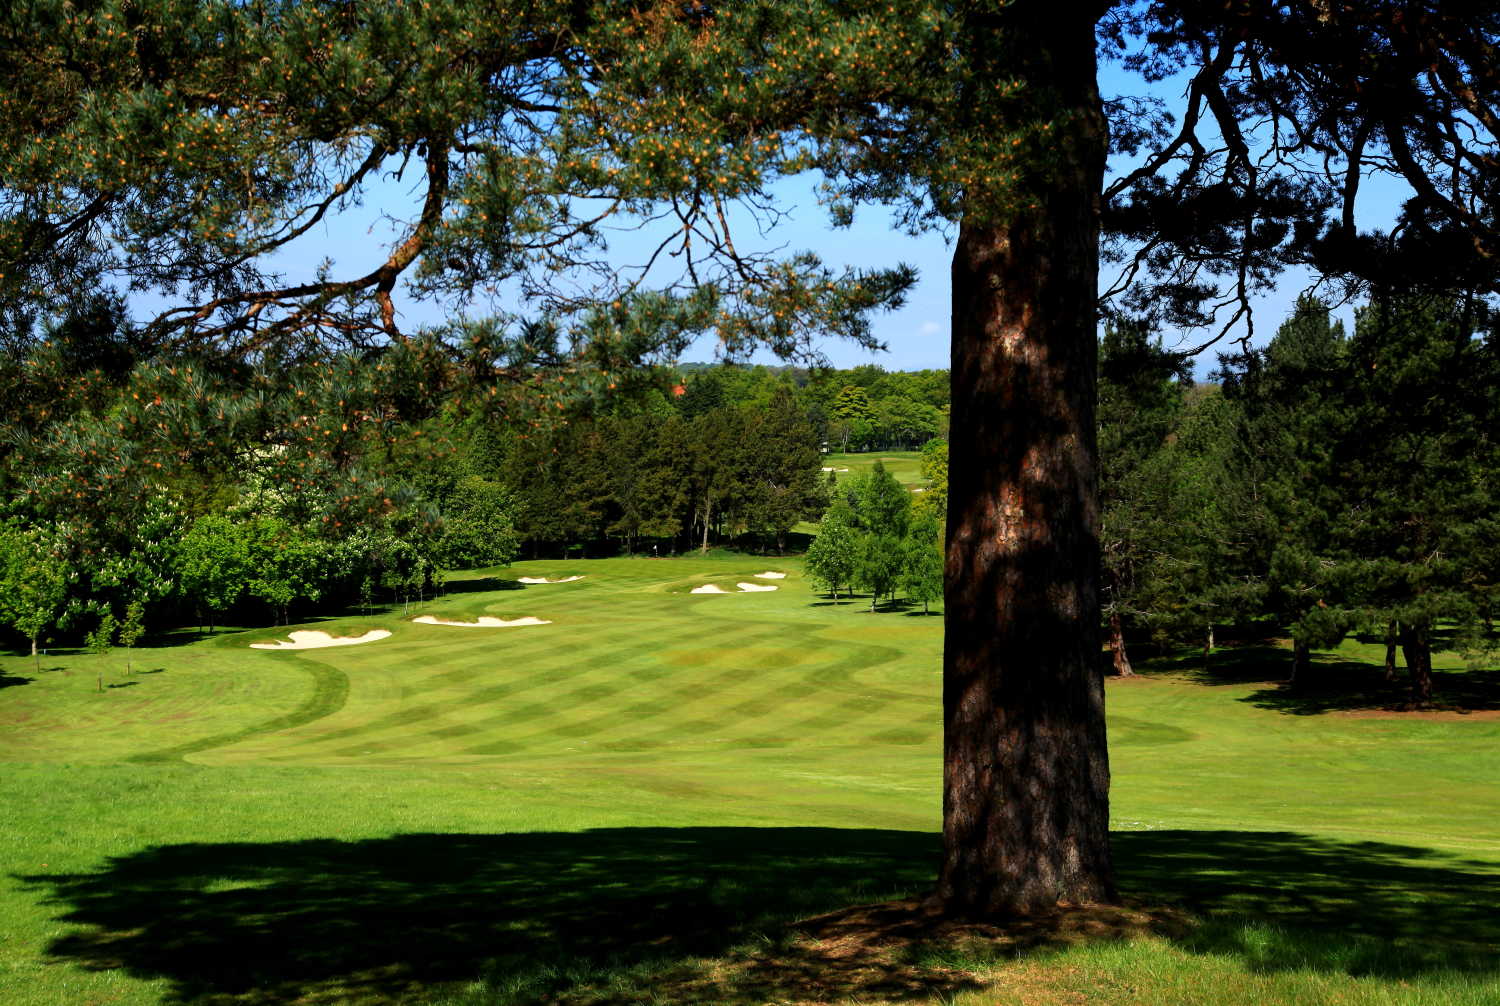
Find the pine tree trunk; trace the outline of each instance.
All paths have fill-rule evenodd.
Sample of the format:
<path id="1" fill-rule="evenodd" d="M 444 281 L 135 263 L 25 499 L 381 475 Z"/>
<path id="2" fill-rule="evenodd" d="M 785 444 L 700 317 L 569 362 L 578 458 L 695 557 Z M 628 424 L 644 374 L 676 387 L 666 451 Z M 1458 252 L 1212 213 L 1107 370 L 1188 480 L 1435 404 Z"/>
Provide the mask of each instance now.
<path id="1" fill-rule="evenodd" d="M 1292 668 L 1288 684 L 1294 688 L 1304 685 L 1310 668 L 1310 650 L 1307 644 L 1300 640 L 1294 640 Z"/>
<path id="2" fill-rule="evenodd" d="M 1001 15 L 974 14 L 965 41 L 981 65 L 1051 86 L 1070 117 L 1060 121 L 1054 161 L 1026 181 L 1040 206 L 995 224 L 969 213 L 960 226 L 953 262 L 951 469 L 945 569 L 944 736 L 944 857 L 935 898 L 952 915 L 1015 916 L 1115 897 L 1108 827 L 1108 769 L 1100 645 L 1099 566 L 1095 414 L 1097 335 L 1098 210 L 1107 136 L 1097 89 L 1093 24 L 1032 2 L 1012 5 Z"/>
<path id="3" fill-rule="evenodd" d="M 1408 671 L 1410 686 L 1410 706 L 1415 709 L 1427 708 L 1432 704 L 1431 650 L 1427 627 L 1401 625 L 1401 645 Z"/>
<path id="4" fill-rule="evenodd" d="M 1387 682 L 1394 681 L 1396 677 L 1396 656 L 1399 626 L 1399 622 L 1393 620 L 1388 623 L 1385 638 L 1385 659 L 1384 664 L 1385 678 Z"/>
<path id="5" fill-rule="evenodd" d="M 1215 643 L 1214 627 L 1211 624 L 1207 626 L 1203 646 L 1202 657 L 1205 662 L 1208 660 L 1214 647 Z"/>
<path id="6" fill-rule="evenodd" d="M 1130 677 L 1135 675 L 1129 660 L 1123 635 L 1122 620 L 1118 614 L 1111 614 L 1109 621 L 1109 644 L 1112 655 L 1114 673 L 1120 677 Z"/>
<path id="7" fill-rule="evenodd" d="M 703 533 L 701 550 L 705 555 L 709 548 L 709 536 L 711 524 L 711 519 L 712 507 L 711 498 L 706 497 L 704 510 Z"/>

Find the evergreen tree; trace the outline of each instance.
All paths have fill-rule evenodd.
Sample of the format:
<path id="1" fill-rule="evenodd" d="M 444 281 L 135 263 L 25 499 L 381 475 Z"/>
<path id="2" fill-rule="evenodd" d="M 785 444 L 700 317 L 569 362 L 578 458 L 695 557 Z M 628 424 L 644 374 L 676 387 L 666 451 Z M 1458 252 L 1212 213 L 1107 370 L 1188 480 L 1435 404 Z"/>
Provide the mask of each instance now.
<path id="1" fill-rule="evenodd" d="M 675 416 L 662 419 L 646 416 L 615 420 L 606 433 L 610 460 L 610 495 L 618 516 L 607 529 L 625 540 L 627 551 L 634 551 L 639 538 L 674 538 L 681 530 L 687 495 L 684 482 L 684 458 L 689 427 Z"/>
<path id="2" fill-rule="evenodd" d="M 1485 103 L 1500 12 L 1476 5 L 1085 3 L 1068 13 L 1037 1 L 676 4 L 653 8 L 434 0 L 423 4 L 186 4 L 168 0 L 106 0 L 83 11 L 51 1 L 1 11 L 5 118 L 0 124 L 0 310 L 19 318 L 117 278 L 172 298 L 149 327 L 156 337 L 209 345 L 239 359 L 302 352 L 309 341 L 404 348 L 393 295 L 405 277 L 417 293 L 461 299 L 510 279 L 558 309 L 579 306 L 570 269 L 598 245 L 600 221 L 578 215 L 576 205 L 673 206 L 671 254 L 699 295 L 647 294 L 611 269 L 573 340 L 552 340 L 585 384 L 710 326 L 731 354 L 759 343 L 789 354 L 827 330 L 871 341 L 864 309 L 899 300 L 911 273 L 842 277 L 806 257 L 748 262 L 723 232 L 726 200 L 759 196 L 780 176 L 822 166 L 840 221 L 863 199 L 900 203 L 906 225 L 954 223 L 950 547 L 945 654 L 945 854 L 937 897 L 951 911 L 1012 914 L 1112 898 L 1102 684 L 1096 672 L 1098 617 L 1093 398 L 1101 227 L 1108 227 L 1131 307 L 1153 308 L 1175 323 L 1209 323 L 1215 302 L 1241 312 L 1283 264 L 1308 260 L 1357 280 L 1402 269 L 1489 277 L 1500 240 L 1489 206 L 1497 177 L 1495 122 Z M 420 178 L 420 204 L 372 271 L 272 280 L 263 263 L 394 163 Z M 1100 46 L 1154 80 L 1178 70 L 1191 79 L 1180 127 L 1152 114 L 1149 93 L 1103 100 L 1097 70 Z M 524 376 L 538 339 L 448 340 L 449 370 L 490 385 Z M 1358 234 L 1354 201 L 1367 172 L 1399 174 L 1420 196 L 1392 235 Z M 1132 159 L 1104 186 L 1112 149 Z"/>
<path id="3" fill-rule="evenodd" d="M 820 477 L 821 457 L 814 429 L 797 405 L 789 388 L 776 388 L 763 411 L 759 410 L 753 435 L 746 438 L 743 455 L 745 468 L 744 506 L 750 529 L 767 533 L 774 538 L 778 554 L 784 553 L 786 535 L 797 522 L 819 514 L 828 503 Z"/>
<path id="4" fill-rule="evenodd" d="M 1098 400 L 1100 509 L 1100 536 L 1103 565 L 1101 600 L 1116 675 L 1132 675 L 1124 635 L 1127 621 L 1143 620 L 1150 614 L 1139 585 L 1149 578 L 1144 569 L 1159 556 L 1153 531 L 1159 530 L 1147 465 L 1152 456 L 1161 451 L 1178 420 L 1183 403 L 1182 382 L 1189 378 L 1181 358 L 1162 350 L 1143 324 L 1112 323 L 1106 326 L 1101 342 Z"/>
<path id="5" fill-rule="evenodd" d="M 1477 336 L 1487 320 L 1475 312 L 1473 299 L 1421 294 L 1381 296 L 1360 312 L 1349 348 L 1349 376 L 1342 402 L 1348 417 L 1331 458 L 1343 507 L 1330 528 L 1327 558 L 1333 560 L 1332 587 L 1357 622 L 1374 629 L 1396 622 L 1410 678 L 1410 703 L 1419 709 L 1432 703 L 1431 655 L 1432 631 L 1439 619 L 1451 620 L 1465 639 L 1476 641 L 1482 630 L 1474 583 L 1484 580 L 1485 540 L 1495 527 L 1497 456 L 1493 433 L 1500 425 L 1492 389 L 1500 376 L 1493 345 Z"/>

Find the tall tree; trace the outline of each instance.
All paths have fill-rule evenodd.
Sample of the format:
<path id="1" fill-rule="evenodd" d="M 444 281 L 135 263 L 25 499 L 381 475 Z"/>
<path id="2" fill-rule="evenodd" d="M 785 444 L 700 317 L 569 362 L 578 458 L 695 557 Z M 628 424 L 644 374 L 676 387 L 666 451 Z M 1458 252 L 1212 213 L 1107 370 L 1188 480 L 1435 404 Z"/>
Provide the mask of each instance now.
<path id="1" fill-rule="evenodd" d="M 1175 0 L 1076 3 L 1065 18 L 1042 0 L 677 3 L 536 5 L 465 0 L 347 5 L 108 0 L 84 10 L 48 0 L 5 8 L 0 33 L 7 116 L 0 124 L 0 250 L 6 310 L 34 310 L 109 275 L 164 289 L 175 301 L 150 327 L 157 336 L 244 352 L 401 338 L 393 292 L 410 271 L 417 291 L 462 296 L 509 277 L 561 310 L 581 304 L 566 277 L 597 243 L 601 221 L 577 208 L 664 205 L 673 227 L 662 248 L 706 294 L 691 302 L 665 295 L 680 322 L 666 331 L 643 321 L 667 308 L 642 296 L 637 275 L 610 271 L 575 339 L 588 374 L 599 376 L 688 332 L 712 327 L 731 353 L 761 341 L 785 353 L 830 330 L 870 341 L 862 309 L 899 298 L 911 275 L 837 276 L 810 259 L 752 260 L 726 234 L 726 199 L 761 196 L 776 177 L 820 165 L 833 181 L 836 219 L 865 198 L 900 203 L 911 226 L 938 219 L 958 224 L 953 267 L 953 396 L 945 635 L 945 857 L 937 896 L 951 911 L 1016 912 L 1112 897 L 1102 685 L 1097 671 L 1098 557 L 1093 408 L 1101 222 L 1134 309 L 1154 309 L 1174 321 L 1209 323 L 1216 302 L 1243 320 L 1252 294 L 1289 261 L 1309 261 L 1353 279 L 1400 270 L 1464 272 L 1494 288 L 1497 82 L 1493 52 L 1500 12 L 1457 2 L 1336 4 L 1313 0 L 1206 5 Z M 264 255 L 303 234 L 390 164 L 420 178 L 421 206 L 373 271 L 279 283 L 264 274 Z M 1170 122 L 1145 94 L 1104 99 L 1096 81 L 1098 44 L 1153 80 L 1180 70 L 1190 79 L 1183 116 Z M 1361 179 L 1372 170 L 1399 174 L 1417 195 L 1394 235 L 1359 235 L 1354 212 Z M 517 380 L 538 343 L 516 336 L 443 343 L 465 374 Z M 1103 186 L 1111 148 L 1131 162 Z"/>
<path id="2" fill-rule="evenodd" d="M 820 452 L 815 429 L 797 404 L 789 387 L 777 387 L 764 407 L 756 411 L 753 431 L 747 430 L 743 459 L 745 476 L 744 505 L 750 530 L 765 532 L 774 538 L 778 554 L 784 553 L 786 536 L 797 522 L 818 515 L 828 502 L 820 476 Z M 750 414 L 742 413 L 748 427 Z"/>
<path id="3" fill-rule="evenodd" d="M 1145 614 L 1138 586 L 1148 578 L 1142 569 L 1155 559 L 1155 510 L 1148 461 L 1165 446 L 1183 405 L 1182 382 L 1188 378 L 1182 359 L 1163 350 L 1142 324 L 1114 323 L 1106 325 L 1101 341 L 1098 404 L 1101 521 L 1100 528 L 1103 562 L 1102 601 L 1115 673 L 1124 677 L 1132 674 L 1124 637 L 1126 620 Z"/>

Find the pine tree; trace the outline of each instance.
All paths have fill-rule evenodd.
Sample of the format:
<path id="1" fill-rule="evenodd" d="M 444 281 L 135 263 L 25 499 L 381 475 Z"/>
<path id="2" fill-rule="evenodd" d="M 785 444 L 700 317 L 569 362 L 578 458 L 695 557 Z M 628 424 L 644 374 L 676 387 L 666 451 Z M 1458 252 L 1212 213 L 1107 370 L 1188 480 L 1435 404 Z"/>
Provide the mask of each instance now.
<path id="1" fill-rule="evenodd" d="M 0 14 L 4 116 L 0 123 L 0 308 L 16 318 L 45 311 L 112 277 L 167 291 L 173 303 L 147 326 L 155 339 L 210 346 L 236 359 L 299 353 L 309 343 L 406 348 L 393 295 L 406 276 L 419 294 L 465 299 L 507 279 L 560 313 L 574 338 L 530 337 L 562 322 L 543 318 L 523 337 L 456 329 L 431 357 L 486 389 L 526 380 L 531 364 L 555 364 L 582 385 L 604 386 L 623 367 L 711 328 L 729 354 L 763 344 L 785 355 L 829 331 L 871 343 L 866 313 L 910 288 L 910 270 L 845 276 L 806 256 L 747 260 L 723 231 L 728 200 L 759 197 L 778 177 L 821 167 L 838 221 L 865 199 L 897 204 L 907 226 L 954 224 L 951 457 L 945 656 L 945 853 L 937 899 L 952 912 L 1020 913 L 1112 897 L 1102 683 L 1099 676 L 1094 390 L 1101 234 L 1124 271 L 1105 296 L 1179 324 L 1213 324 L 1213 304 L 1228 304 L 1231 325 L 1284 263 L 1307 261 L 1355 281 L 1404 272 L 1492 279 L 1500 232 L 1488 208 L 1497 177 L 1495 122 L 1483 103 L 1500 13 L 1482 5 L 1083 3 L 1067 11 L 1033 0 L 942 3 L 544 5 L 445 0 L 411 4 L 184 4 L 162 0 L 108 0 L 81 11 L 57 2 L 11 5 Z M 265 258 L 395 164 L 418 180 L 420 204 L 372 271 L 278 282 L 265 274 Z M 673 206 L 669 255 L 699 294 L 649 293 L 615 270 L 580 299 L 569 266 L 586 266 L 604 222 L 574 212 L 578 205 Z M 1178 70 L 1191 79 L 1180 125 L 1154 114 L 1148 93 L 1103 100 L 1097 70 L 1100 47 L 1154 80 Z M 1354 221 L 1361 178 L 1373 171 L 1401 176 L 1420 195 L 1391 235 L 1359 234 Z M 1104 185 L 1111 149 L 1132 159 Z M 533 388 L 550 408 L 562 395 Z"/>

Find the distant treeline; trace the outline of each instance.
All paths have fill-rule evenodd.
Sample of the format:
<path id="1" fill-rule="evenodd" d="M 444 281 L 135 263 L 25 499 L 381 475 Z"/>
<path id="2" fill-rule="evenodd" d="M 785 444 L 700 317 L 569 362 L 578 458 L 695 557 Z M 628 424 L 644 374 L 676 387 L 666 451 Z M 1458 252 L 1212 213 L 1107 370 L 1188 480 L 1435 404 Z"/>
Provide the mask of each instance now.
<path id="1" fill-rule="evenodd" d="M 111 621 L 163 625 L 278 622 L 380 601 L 408 602 L 442 588 L 443 569 L 504 564 L 525 550 L 538 555 L 665 553 L 731 542 L 783 549 L 794 524 L 821 516 L 830 488 L 819 458 L 827 447 L 912 446 L 925 441 L 945 423 L 945 373 L 890 374 L 877 367 L 815 371 L 694 364 L 623 371 L 550 369 L 545 358 L 487 375 L 455 350 L 454 333 L 434 333 L 354 354 L 261 359 L 255 366 L 153 345 L 127 322 L 121 300 L 103 295 L 0 344 L 0 631 L 31 645 L 81 640 Z"/>

